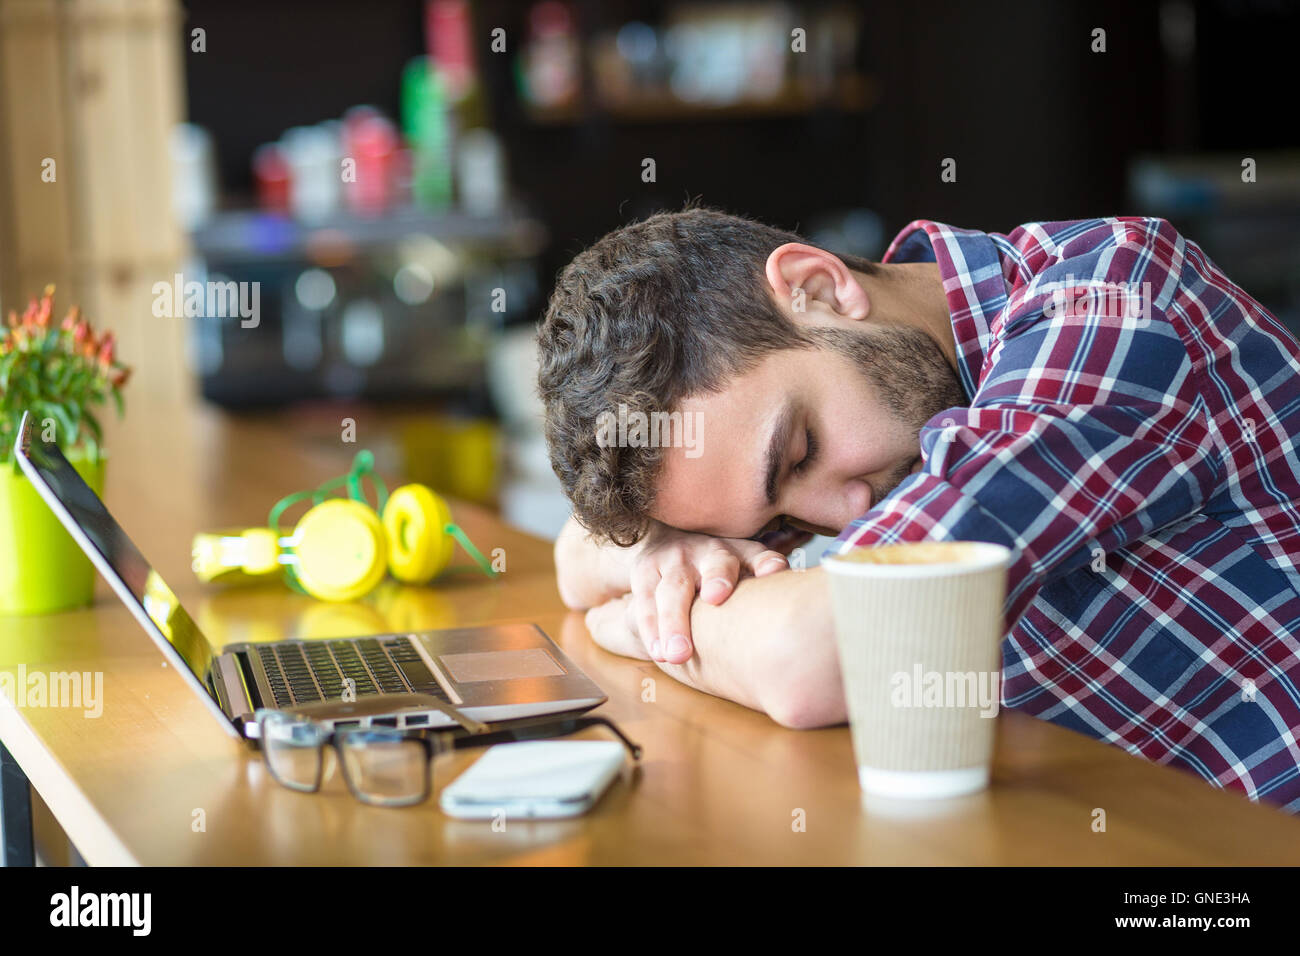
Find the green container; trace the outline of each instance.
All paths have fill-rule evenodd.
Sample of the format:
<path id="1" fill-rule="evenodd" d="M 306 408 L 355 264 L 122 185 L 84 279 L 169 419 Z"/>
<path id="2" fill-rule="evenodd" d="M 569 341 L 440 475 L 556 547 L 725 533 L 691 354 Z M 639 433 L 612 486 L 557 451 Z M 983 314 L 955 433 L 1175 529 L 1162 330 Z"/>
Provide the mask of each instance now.
<path id="1" fill-rule="evenodd" d="M 0 463 L 0 614 L 39 614 L 88 605 L 93 597 L 95 573 L 91 563 L 26 477 L 9 462 Z M 92 463 L 85 456 L 69 455 L 69 461 L 95 493 L 102 496 L 105 464 L 103 457 Z"/>

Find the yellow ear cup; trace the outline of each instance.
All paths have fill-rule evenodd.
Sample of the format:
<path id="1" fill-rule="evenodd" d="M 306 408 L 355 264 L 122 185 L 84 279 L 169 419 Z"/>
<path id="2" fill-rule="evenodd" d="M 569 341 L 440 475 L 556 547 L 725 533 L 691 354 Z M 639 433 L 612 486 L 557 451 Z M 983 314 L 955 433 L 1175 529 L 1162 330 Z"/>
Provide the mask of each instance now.
<path id="1" fill-rule="evenodd" d="M 388 565 L 393 576 L 406 583 L 427 583 L 450 563 L 454 548 L 454 539 L 444 530 L 451 521 L 450 511 L 444 500 L 424 485 L 412 484 L 400 487 L 390 494 L 383 513 L 383 524 L 388 538 Z"/>
<path id="2" fill-rule="evenodd" d="M 294 531 L 297 578 L 309 594 L 326 601 L 352 601 L 366 594 L 380 582 L 386 573 L 387 550 L 383 525 L 373 509 L 363 503 L 348 499 L 330 499 L 314 507 L 303 516 Z"/>

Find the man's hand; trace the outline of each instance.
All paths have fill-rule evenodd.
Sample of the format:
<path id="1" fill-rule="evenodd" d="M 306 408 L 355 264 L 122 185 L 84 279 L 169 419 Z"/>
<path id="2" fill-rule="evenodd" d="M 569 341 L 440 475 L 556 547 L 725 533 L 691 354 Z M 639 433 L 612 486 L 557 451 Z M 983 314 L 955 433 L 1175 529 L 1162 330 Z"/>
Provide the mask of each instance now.
<path id="1" fill-rule="evenodd" d="M 693 652 L 690 627 L 691 609 L 697 595 L 712 605 L 724 603 L 742 576 L 760 577 L 789 568 L 786 552 L 810 536 L 799 532 L 766 537 L 763 542 L 745 539 L 721 538 L 685 532 L 657 524 L 640 547 L 630 567 L 631 599 L 621 612 L 630 615 L 625 628 L 639 637 L 642 653 L 627 654 L 679 665 L 690 659 Z M 609 629 L 618 611 L 611 609 L 598 621 Z M 612 645 L 626 642 L 625 637 L 609 638 Z M 600 607 L 607 610 L 618 601 L 612 601 Z M 597 638 L 597 642 L 611 650 L 616 649 Z"/>
<path id="2" fill-rule="evenodd" d="M 805 571 L 743 578 L 725 603 L 717 606 L 696 600 L 691 607 L 693 655 L 683 664 L 656 661 L 657 668 L 684 684 L 764 712 L 784 726 L 796 729 L 842 723 L 847 717 L 827 583 L 820 567 Z M 584 622 L 594 641 L 610 652 L 645 660 L 647 656 L 630 595 L 609 600 L 587 612 Z"/>
<path id="3" fill-rule="evenodd" d="M 630 594 L 632 600 L 618 606 L 631 609 L 630 630 L 642 642 L 635 652 L 618 652 L 666 663 L 680 664 L 690 659 L 693 652 L 689 613 L 697 595 L 714 606 L 725 602 L 741 578 L 765 576 L 788 567 L 787 554 L 812 535 L 786 526 L 757 540 L 722 538 L 685 532 L 653 521 L 647 536 L 629 549 L 598 543 L 571 517 L 557 540 L 555 555 L 560 596 L 574 610 L 605 607 Z M 625 646 L 625 642 L 610 640 L 609 649 Z M 612 620 L 608 608 L 603 621 Z"/>
<path id="4" fill-rule="evenodd" d="M 637 631 L 633 613 L 631 594 L 610 600 L 587 611 L 584 620 L 591 637 L 598 645 L 615 654 L 645 660 L 651 659 Z"/>

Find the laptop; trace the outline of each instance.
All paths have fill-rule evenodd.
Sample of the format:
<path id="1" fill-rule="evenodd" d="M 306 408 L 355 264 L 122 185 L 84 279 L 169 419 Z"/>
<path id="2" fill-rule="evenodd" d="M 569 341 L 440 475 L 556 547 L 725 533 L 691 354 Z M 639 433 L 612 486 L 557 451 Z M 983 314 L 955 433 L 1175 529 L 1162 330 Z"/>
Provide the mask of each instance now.
<path id="1" fill-rule="evenodd" d="M 308 716 L 330 726 L 451 727 L 459 722 L 444 709 L 448 703 L 468 717 L 484 723 L 588 711 L 608 698 L 537 625 L 503 624 L 325 640 L 293 640 L 229 644 L 216 652 L 167 586 L 55 444 L 40 440 L 29 412 L 23 417 L 14 449 L 20 467 L 80 547 L 213 716 L 233 736 L 256 737 L 255 710 L 273 708 Z"/>

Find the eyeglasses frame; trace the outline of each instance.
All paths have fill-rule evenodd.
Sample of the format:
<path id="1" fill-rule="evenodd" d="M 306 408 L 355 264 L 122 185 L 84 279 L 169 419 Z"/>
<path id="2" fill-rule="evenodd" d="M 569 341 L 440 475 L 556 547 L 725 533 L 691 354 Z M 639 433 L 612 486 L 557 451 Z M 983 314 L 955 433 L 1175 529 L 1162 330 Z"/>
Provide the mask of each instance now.
<path id="1" fill-rule="evenodd" d="M 272 708 L 260 708 L 252 715 L 258 726 L 258 736 L 252 739 L 259 750 L 264 750 L 265 728 L 268 718 L 283 716 L 311 726 L 321 735 L 314 747 L 319 754 L 314 785 L 308 788 L 289 783 L 279 776 L 269 759 L 265 764 L 273 779 L 287 789 L 302 793 L 318 793 L 323 785 L 326 748 L 332 746 L 347 788 L 354 798 L 364 805 L 391 808 L 402 808 L 422 804 L 431 797 L 434 758 L 440 753 L 501 743 L 567 736 L 595 726 L 602 726 L 611 731 L 624 745 L 635 762 L 640 762 L 644 749 L 628 738 L 614 722 L 602 716 L 574 714 L 548 715 L 537 718 L 526 718 L 495 725 L 482 723 L 466 717 L 450 704 L 441 708 L 462 725 L 452 730 L 429 728 L 398 728 L 376 725 L 333 727 L 312 717 Z M 387 800 L 363 796 L 353 781 L 344 758 L 343 746 L 347 736 L 362 733 L 391 733 L 395 739 L 418 741 L 424 749 L 425 763 L 422 791 L 418 797 Z"/>

